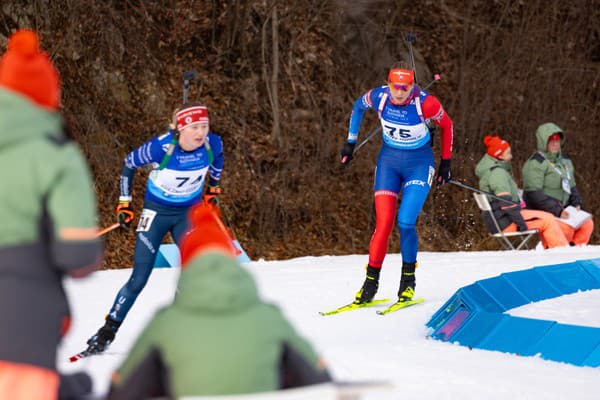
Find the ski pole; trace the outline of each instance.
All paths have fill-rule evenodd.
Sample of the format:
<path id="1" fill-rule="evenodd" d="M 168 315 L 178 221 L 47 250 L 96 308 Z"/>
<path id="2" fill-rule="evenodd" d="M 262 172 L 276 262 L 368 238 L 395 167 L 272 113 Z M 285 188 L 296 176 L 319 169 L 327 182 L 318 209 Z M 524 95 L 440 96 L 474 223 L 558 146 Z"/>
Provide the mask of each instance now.
<path id="1" fill-rule="evenodd" d="M 190 81 L 195 80 L 197 76 L 197 73 L 195 69 L 191 69 L 191 70 L 186 71 L 183 76 L 183 104 L 185 104 L 188 102 Z"/>
<path id="2" fill-rule="evenodd" d="M 353 155 L 375 135 L 380 132 L 382 128 L 381 127 L 377 127 L 379 128 L 374 129 L 361 143 L 357 145 L 353 152 Z"/>
<path id="3" fill-rule="evenodd" d="M 164 156 L 159 165 L 158 170 L 164 169 L 170 160 L 177 144 L 179 140 L 179 133 L 174 123 L 170 123 L 169 130 L 174 132 L 173 136 L 166 151 Z M 195 69 L 187 70 L 183 75 L 183 102 L 184 106 L 188 101 L 189 97 L 189 92 L 190 82 L 196 79 L 197 73 Z"/>
<path id="4" fill-rule="evenodd" d="M 413 45 L 416 45 L 417 38 L 415 32 L 405 33 L 405 39 L 408 45 L 410 59 L 414 73 L 414 81 L 418 84 L 416 65 L 413 52 Z M 426 85 L 423 89 L 425 90 L 429 88 L 433 84 L 440 80 L 441 78 L 439 74 L 435 74 L 433 80 Z"/>
<path id="5" fill-rule="evenodd" d="M 487 195 L 493 198 L 506 203 L 513 205 L 518 205 L 519 203 L 499 197 L 492 193 L 485 191 L 479 189 L 465 184 L 461 182 L 454 179 L 450 179 L 448 182 L 463 188 L 476 192 Z"/>
<path id="6" fill-rule="evenodd" d="M 417 75 L 416 66 L 413 53 L 413 50 L 412 46 L 416 44 L 416 40 L 417 40 L 415 32 L 405 33 L 405 39 L 408 45 L 410 59 L 414 73 L 414 81 L 418 83 Z"/>
<path id="7" fill-rule="evenodd" d="M 412 45 L 416 44 L 416 33 L 405 33 L 405 39 L 408 44 L 410 58 L 412 66 L 414 73 L 414 81 L 418 83 L 417 77 L 416 66 L 413 53 Z M 381 131 L 381 127 L 378 127 L 371 132 L 361 143 L 357 145 L 352 154 L 355 154 L 363 146 L 374 136 Z M 435 74 L 433 80 L 426 85 L 423 89 L 425 90 L 435 83 L 441 79 L 440 74 Z"/>
<path id="8" fill-rule="evenodd" d="M 235 248 L 236 256 L 238 256 L 242 253 L 240 249 L 237 248 L 234 243 L 236 240 L 233 234 L 229 228 L 224 224 L 223 220 L 223 215 L 222 211 L 219 207 L 214 204 L 209 203 L 203 200 L 200 206 L 210 210 L 213 214 L 218 227 L 228 236 L 231 241 L 233 247 Z"/>
<path id="9" fill-rule="evenodd" d="M 423 89 L 424 90 L 426 90 L 435 83 L 440 80 L 441 80 L 441 76 L 439 74 L 435 74 L 434 77 L 434 79 L 426 85 Z"/>
<path id="10" fill-rule="evenodd" d="M 117 222 L 97 232 L 96 237 L 99 237 L 119 227 L 120 225 L 121 224 Z"/>

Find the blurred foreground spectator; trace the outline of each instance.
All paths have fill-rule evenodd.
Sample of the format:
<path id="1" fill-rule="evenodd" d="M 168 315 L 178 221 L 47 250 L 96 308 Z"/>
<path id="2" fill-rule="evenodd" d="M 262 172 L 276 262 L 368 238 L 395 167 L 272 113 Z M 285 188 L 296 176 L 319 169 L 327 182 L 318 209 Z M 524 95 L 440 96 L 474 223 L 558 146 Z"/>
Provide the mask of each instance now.
<path id="1" fill-rule="evenodd" d="M 0 60 L 0 180 L 2 187 L 0 193 L 0 297 L 0 399 L 23 400 L 54 400 L 58 398 L 65 399 L 75 398 L 91 390 L 91 380 L 85 373 L 60 377 L 56 370 L 56 351 L 62 336 L 69 330 L 70 313 L 62 282 L 63 276 L 82 277 L 92 272 L 100 265 L 102 254 L 101 242 L 97 239 L 96 202 L 89 170 L 79 148 L 68 139 L 58 109 L 60 98 L 60 82 L 58 74 L 46 53 L 40 50 L 37 33 L 29 30 L 19 30 L 9 38 L 7 50 Z"/>
<path id="2" fill-rule="evenodd" d="M 253 278 L 235 259 L 235 249 L 213 206 L 203 204 L 193 207 L 190 214 L 191 230 L 185 234 L 181 247 L 182 269 L 175 301 L 157 313 L 139 337 L 127 359 L 113 376 L 109 399 L 137 399 L 165 395 L 174 398 L 185 396 L 220 395 L 265 392 L 325 382 L 331 380 L 328 373 L 309 343 L 297 334 L 278 308 L 260 301 Z"/>

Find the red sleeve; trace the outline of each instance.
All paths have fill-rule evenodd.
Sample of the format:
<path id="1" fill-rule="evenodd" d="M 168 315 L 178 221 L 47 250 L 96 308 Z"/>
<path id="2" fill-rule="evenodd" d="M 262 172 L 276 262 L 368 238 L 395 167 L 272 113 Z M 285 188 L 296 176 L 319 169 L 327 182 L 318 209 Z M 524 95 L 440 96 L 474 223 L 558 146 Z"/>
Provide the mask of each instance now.
<path id="1" fill-rule="evenodd" d="M 427 120 L 431 120 L 441 128 L 441 159 L 450 159 L 452 155 L 453 133 L 453 122 L 445 111 L 437 98 L 432 95 L 428 95 L 422 105 L 423 117 Z"/>

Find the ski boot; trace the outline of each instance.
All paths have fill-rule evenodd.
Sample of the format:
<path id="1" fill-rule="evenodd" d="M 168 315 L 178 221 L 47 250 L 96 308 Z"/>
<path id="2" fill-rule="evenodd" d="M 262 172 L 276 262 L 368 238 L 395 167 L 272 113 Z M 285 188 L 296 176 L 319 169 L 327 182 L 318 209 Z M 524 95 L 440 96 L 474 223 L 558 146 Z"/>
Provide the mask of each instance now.
<path id="1" fill-rule="evenodd" d="M 412 263 L 403 263 L 402 272 L 399 290 L 398 292 L 399 302 L 409 301 L 413 299 L 415 292 L 416 283 L 415 276 L 415 271 L 417 264 L 416 262 Z"/>
<path id="2" fill-rule="evenodd" d="M 117 322 L 110 319 L 111 318 L 106 318 L 105 324 L 87 341 L 88 347 L 85 351 L 89 354 L 96 354 L 103 353 L 109 346 L 114 340 L 116 333 L 120 326 L 122 322 Z"/>
<path id="3" fill-rule="evenodd" d="M 366 278 L 360 290 L 356 294 L 354 304 L 360 304 L 367 303 L 372 301 L 378 289 L 379 273 L 380 275 L 381 268 L 375 268 L 368 265 L 367 266 Z"/>

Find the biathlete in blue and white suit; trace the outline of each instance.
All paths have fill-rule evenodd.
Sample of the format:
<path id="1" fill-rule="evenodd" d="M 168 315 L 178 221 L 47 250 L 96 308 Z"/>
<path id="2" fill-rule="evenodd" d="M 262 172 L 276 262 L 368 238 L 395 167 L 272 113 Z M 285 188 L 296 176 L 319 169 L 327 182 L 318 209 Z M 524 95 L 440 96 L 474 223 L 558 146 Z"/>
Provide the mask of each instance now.
<path id="1" fill-rule="evenodd" d="M 126 156 L 120 179 L 120 193 L 117 217 L 122 224 L 128 225 L 133 219 L 131 188 L 135 170 L 148 164 L 152 164 L 154 168 L 148 178 L 143 208 L 136 231 L 136 238 L 133 270 L 128 281 L 119 291 L 102 327 L 88 341 L 88 351 L 95 353 L 103 352 L 114 339 L 116 333 L 139 294 L 144 287 L 152 271 L 158 249 L 165 235 L 170 232 L 177 245 L 188 227 L 187 216 L 190 207 L 202 201 L 205 185 L 209 186 L 203 198 L 208 201 L 216 201 L 216 197 L 220 192 L 219 184 L 224 160 L 222 140 L 219 135 L 209 132 L 209 120 L 207 107 L 197 103 L 189 103 L 180 108 L 174 115 L 174 123 L 177 128 L 150 140 Z"/>
<path id="2" fill-rule="evenodd" d="M 377 111 L 382 127 L 383 144 L 376 165 L 374 189 L 376 217 L 376 227 L 370 242 L 369 255 L 365 282 L 354 298 L 356 303 L 372 302 L 378 288 L 379 276 L 386 253 L 400 193 L 402 198 L 397 216 L 403 265 L 399 291 L 399 301 L 412 300 L 415 288 L 415 270 L 417 263 L 418 240 L 415 224 L 430 190 L 434 177 L 434 160 L 431 141 L 432 136 L 427 123 L 432 122 L 441 127 L 441 159 L 436 180 L 439 186 L 451 179 L 450 166 L 453 136 L 453 124 L 437 98 L 414 85 L 414 71 L 406 68 L 392 68 L 389 72 L 387 85 L 372 89 L 356 100 L 350 120 L 348 137 L 341 153 L 341 162 L 346 164 L 351 160 L 364 112 L 370 108 Z"/>

